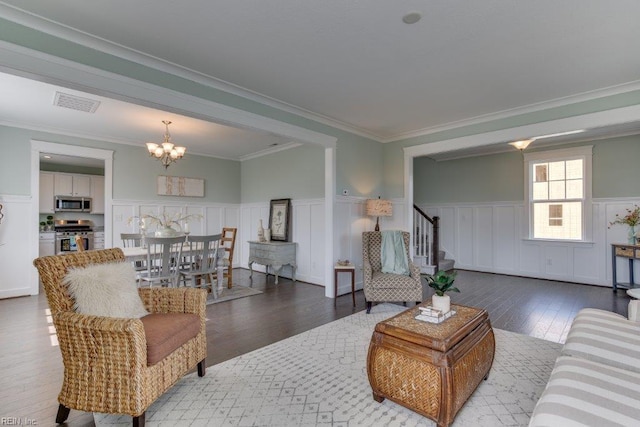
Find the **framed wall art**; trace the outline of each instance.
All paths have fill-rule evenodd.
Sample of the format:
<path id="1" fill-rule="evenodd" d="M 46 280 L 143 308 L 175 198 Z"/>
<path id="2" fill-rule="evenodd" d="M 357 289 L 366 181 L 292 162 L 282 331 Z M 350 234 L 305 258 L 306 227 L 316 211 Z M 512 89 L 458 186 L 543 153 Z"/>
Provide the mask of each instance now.
<path id="1" fill-rule="evenodd" d="M 157 194 L 167 196 L 196 197 L 204 197 L 204 179 L 196 178 L 165 176 L 161 175 L 157 177 Z"/>
<path id="2" fill-rule="evenodd" d="M 291 199 L 277 199 L 271 200 L 270 204 L 269 227 L 271 231 L 271 241 L 280 241 L 289 242 L 289 237 L 290 221 Z"/>

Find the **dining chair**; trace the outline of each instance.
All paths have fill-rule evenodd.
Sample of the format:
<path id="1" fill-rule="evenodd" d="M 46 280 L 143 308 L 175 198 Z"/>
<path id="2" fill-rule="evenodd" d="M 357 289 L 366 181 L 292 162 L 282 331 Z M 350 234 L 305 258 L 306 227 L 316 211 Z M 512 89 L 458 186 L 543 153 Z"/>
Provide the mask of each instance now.
<path id="1" fill-rule="evenodd" d="M 233 258 L 236 236 L 237 232 L 237 228 L 225 227 L 222 230 L 222 236 L 221 243 L 225 250 L 225 254 L 223 262 L 223 278 L 227 278 L 227 288 L 231 289 L 233 285 Z"/>
<path id="2" fill-rule="evenodd" d="M 76 245 L 76 246 L 78 252 L 82 252 L 85 250 L 84 245 L 84 241 L 81 235 L 75 235 L 74 238 Z"/>
<path id="3" fill-rule="evenodd" d="M 142 245 L 142 234 L 136 233 L 121 233 L 120 235 L 122 242 L 124 248 L 131 247 L 141 247 Z"/>
<path id="4" fill-rule="evenodd" d="M 146 267 L 145 271 L 140 272 L 140 283 L 143 284 L 147 283 L 151 286 L 156 285 L 173 287 L 177 287 L 179 275 L 179 266 L 185 241 L 185 236 L 180 236 L 176 237 L 146 237 L 145 240 L 147 248 Z"/>
<path id="5" fill-rule="evenodd" d="M 211 288 L 214 298 L 217 298 L 219 293 L 222 289 L 222 264 L 218 254 L 218 249 L 220 248 L 221 234 L 216 235 L 194 236 L 190 235 L 183 249 L 182 260 L 179 273 L 181 283 L 194 287 Z M 216 285 L 215 277 L 219 278 Z"/>
<path id="6" fill-rule="evenodd" d="M 121 233 L 120 235 L 122 242 L 122 248 L 135 247 L 141 247 L 143 244 L 143 235 L 139 233 Z M 134 261 L 134 269 L 138 272 L 144 271 L 147 269 L 144 261 Z"/>

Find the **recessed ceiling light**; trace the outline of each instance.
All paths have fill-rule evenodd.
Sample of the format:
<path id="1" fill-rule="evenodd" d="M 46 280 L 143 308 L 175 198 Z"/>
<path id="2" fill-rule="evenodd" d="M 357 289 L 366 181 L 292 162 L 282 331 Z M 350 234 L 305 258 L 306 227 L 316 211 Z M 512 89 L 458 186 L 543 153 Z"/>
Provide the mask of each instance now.
<path id="1" fill-rule="evenodd" d="M 46 159 L 50 159 L 53 158 L 49 155 L 43 155 L 43 158 Z"/>
<path id="2" fill-rule="evenodd" d="M 406 24 L 414 24 L 421 20 L 421 13 L 419 12 L 411 12 L 403 16 L 402 21 Z"/>

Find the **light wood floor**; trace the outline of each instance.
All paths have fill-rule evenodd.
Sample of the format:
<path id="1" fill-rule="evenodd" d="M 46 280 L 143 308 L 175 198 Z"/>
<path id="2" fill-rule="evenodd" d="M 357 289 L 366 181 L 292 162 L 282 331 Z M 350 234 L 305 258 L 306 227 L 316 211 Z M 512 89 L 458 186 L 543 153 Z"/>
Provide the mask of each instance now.
<path id="1" fill-rule="evenodd" d="M 335 309 L 333 300 L 324 297 L 324 288 L 301 282 L 294 283 L 281 277 L 279 285 L 274 285 L 272 275 L 267 280 L 263 274 L 255 273 L 253 282 L 249 281 L 247 270 L 234 270 L 234 282 L 263 290 L 263 294 L 212 305 L 207 307 L 208 365 L 215 364 L 365 309 L 364 297 L 361 291 L 356 293 L 357 306 L 353 309 L 350 294 L 339 297 Z M 570 324 L 577 311 L 584 307 L 594 307 L 626 314 L 629 299 L 623 290 L 615 293 L 609 288 L 465 271 L 459 271 L 455 284 L 463 291 L 451 294 L 452 302 L 487 309 L 494 327 L 558 342 L 563 342 Z M 0 300 L 0 344 L 0 417 L 17 417 L 35 420 L 39 426 L 54 425 L 63 367 L 59 350 L 55 345 L 55 332 L 48 316 L 46 297 L 42 294 L 38 296 Z M 67 426 L 94 426 L 92 415 L 72 410 Z M 425 285 L 425 298 L 431 297 L 432 291 Z"/>

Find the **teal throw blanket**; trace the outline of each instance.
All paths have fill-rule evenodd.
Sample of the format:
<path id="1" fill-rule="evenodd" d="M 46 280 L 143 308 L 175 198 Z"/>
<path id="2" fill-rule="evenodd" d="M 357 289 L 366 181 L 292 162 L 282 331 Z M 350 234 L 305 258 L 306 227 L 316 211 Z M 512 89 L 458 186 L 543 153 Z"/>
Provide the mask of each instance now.
<path id="1" fill-rule="evenodd" d="M 389 273 L 405 275 L 410 275 L 407 256 L 403 236 L 401 231 L 382 231 L 381 258 L 382 267 L 381 271 L 384 273 Z"/>

